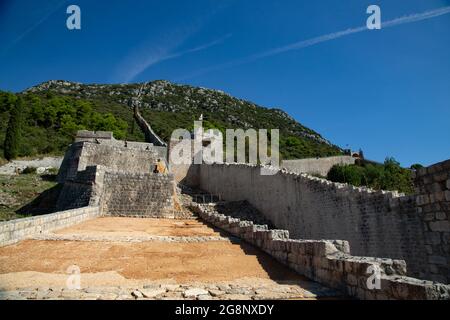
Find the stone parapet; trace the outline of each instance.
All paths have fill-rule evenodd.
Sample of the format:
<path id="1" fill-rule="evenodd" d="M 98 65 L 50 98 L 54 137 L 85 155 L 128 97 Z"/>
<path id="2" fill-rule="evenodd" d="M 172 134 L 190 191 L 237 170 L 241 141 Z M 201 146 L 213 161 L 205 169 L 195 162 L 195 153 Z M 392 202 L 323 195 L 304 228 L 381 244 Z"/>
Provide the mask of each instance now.
<path id="1" fill-rule="evenodd" d="M 261 166 L 245 164 L 225 164 L 200 165 L 200 188 L 221 198 L 228 201 L 246 200 L 278 228 L 288 230 L 292 237 L 312 239 L 343 239 L 349 242 L 355 255 L 381 257 L 406 260 L 409 266 L 408 275 L 426 279 L 428 274 L 424 234 L 421 216 L 417 211 L 415 195 L 406 196 L 395 191 L 379 191 L 364 187 L 357 187 L 342 183 L 336 183 L 303 173 L 299 174 L 283 170 L 273 169 L 273 175 L 261 175 Z"/>
<path id="2" fill-rule="evenodd" d="M 192 209 L 206 221 L 260 248 L 280 262 L 288 266 L 299 273 L 311 279 L 340 291 L 347 295 L 361 299 L 381 300 L 386 299 L 433 299 L 450 299 L 450 286 L 430 281 L 416 279 L 406 276 L 406 261 L 386 258 L 359 257 L 350 255 L 350 248 L 347 241 L 337 240 L 304 240 L 290 239 L 288 230 L 269 230 L 265 225 L 256 225 L 251 221 L 245 221 L 218 213 L 214 209 L 213 205 L 192 204 Z"/>
<path id="3" fill-rule="evenodd" d="M 0 222 L 0 246 L 10 245 L 27 238 L 40 234 L 67 227 L 95 217 L 99 216 L 99 207 L 95 206 L 91 207 L 90 206 L 81 208 L 57 212 L 55 213 L 13 220 L 4 222 Z"/>

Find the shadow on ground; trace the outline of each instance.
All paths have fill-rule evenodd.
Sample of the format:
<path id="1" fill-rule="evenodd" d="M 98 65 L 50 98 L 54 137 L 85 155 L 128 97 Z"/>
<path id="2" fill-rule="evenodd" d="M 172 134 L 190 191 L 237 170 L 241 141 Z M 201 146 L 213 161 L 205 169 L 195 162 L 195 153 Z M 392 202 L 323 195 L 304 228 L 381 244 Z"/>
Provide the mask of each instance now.
<path id="1" fill-rule="evenodd" d="M 62 183 L 44 191 L 32 201 L 24 206 L 15 211 L 17 214 L 34 216 L 52 213 L 56 211 L 56 203 L 62 189 Z"/>
<path id="2" fill-rule="evenodd" d="M 299 274 L 277 261 L 272 257 L 260 249 L 249 243 L 223 230 L 216 227 L 208 222 L 207 222 L 198 217 L 198 221 L 213 229 L 214 231 L 219 233 L 223 237 L 228 237 L 233 244 L 238 245 L 246 255 L 251 255 L 256 256 L 258 262 L 268 275 L 271 280 L 279 284 L 290 285 L 299 285 L 304 289 L 310 292 L 316 296 L 316 299 L 341 299 L 346 297 L 338 291 L 324 286 Z"/>

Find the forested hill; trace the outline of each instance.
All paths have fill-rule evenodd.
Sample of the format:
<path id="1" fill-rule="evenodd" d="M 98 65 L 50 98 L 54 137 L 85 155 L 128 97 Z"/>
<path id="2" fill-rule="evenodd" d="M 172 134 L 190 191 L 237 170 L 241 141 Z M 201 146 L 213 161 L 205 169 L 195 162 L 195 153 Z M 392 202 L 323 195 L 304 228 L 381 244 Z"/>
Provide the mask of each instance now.
<path id="1" fill-rule="evenodd" d="M 5 135 L 10 117 L 15 108 L 20 108 L 21 138 L 18 148 L 18 156 L 27 156 L 51 153 L 63 153 L 72 140 L 76 131 L 81 129 L 113 131 L 116 138 L 131 140 L 143 141 L 143 135 L 134 121 L 129 99 L 138 93 L 141 84 L 102 85 L 98 84 L 92 85 L 63 81 L 48 81 L 17 94 L 0 92 L 0 155 L 3 154 Z M 235 98 L 221 91 L 183 85 L 178 85 L 165 81 L 148 82 L 143 91 L 141 112 L 157 134 L 167 141 L 175 128 L 191 129 L 201 113 L 205 116 L 204 127 L 223 130 L 227 128 L 253 128 L 280 129 L 280 152 L 283 159 L 334 155 L 342 153 L 341 149 L 327 141 L 318 133 L 300 124 L 282 110 L 266 108 L 244 100 Z M 23 102 L 19 107 L 16 102 L 19 96 Z"/>

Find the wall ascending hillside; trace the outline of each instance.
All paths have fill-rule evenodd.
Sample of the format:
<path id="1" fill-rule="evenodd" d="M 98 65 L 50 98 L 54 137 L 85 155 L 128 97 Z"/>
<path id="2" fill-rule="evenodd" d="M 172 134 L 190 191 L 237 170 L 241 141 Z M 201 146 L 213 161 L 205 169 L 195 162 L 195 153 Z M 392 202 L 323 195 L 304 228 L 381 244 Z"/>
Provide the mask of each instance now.
<path id="1" fill-rule="evenodd" d="M 279 228 L 288 230 L 293 238 L 310 239 L 331 239 L 348 240 L 352 249 L 352 254 L 357 255 L 403 259 L 407 262 L 409 274 L 423 278 L 430 278 L 427 253 L 425 243 L 422 219 L 416 208 L 414 196 L 400 197 L 394 192 L 372 192 L 367 190 L 308 176 L 281 171 L 271 176 L 260 175 L 260 167 L 234 164 L 215 164 L 213 165 L 202 165 L 200 171 L 200 187 L 227 200 L 247 200 Z"/>
<path id="2" fill-rule="evenodd" d="M 328 172 L 334 165 L 339 164 L 355 164 L 356 158 L 349 156 L 332 156 L 334 157 L 312 158 L 304 159 L 286 160 L 282 160 L 281 167 L 293 172 L 300 173 L 318 174 L 322 176 L 327 176 Z"/>

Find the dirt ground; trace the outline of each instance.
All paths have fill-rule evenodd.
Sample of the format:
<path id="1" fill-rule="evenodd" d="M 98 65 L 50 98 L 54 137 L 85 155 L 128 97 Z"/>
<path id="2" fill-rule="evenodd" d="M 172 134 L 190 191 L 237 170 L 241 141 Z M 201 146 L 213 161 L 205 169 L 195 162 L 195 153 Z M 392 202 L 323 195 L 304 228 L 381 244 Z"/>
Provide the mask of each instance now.
<path id="1" fill-rule="evenodd" d="M 25 240 L 13 245 L 0 248 L 0 290 L 14 290 L 18 288 L 43 287 L 63 287 L 67 279 L 69 266 L 75 265 L 80 268 L 82 287 L 89 287 L 142 285 L 155 282 L 162 283 L 212 283 L 237 283 L 241 285 L 293 285 L 303 288 L 318 288 L 317 284 L 302 277 L 281 264 L 263 252 L 252 246 L 243 242 L 234 240 L 194 242 L 172 242 L 156 241 L 132 242 L 114 240 L 114 236 L 155 235 L 164 235 L 189 237 L 224 234 L 196 220 L 146 219 L 109 217 L 91 220 L 56 232 L 63 235 L 78 234 L 106 234 L 113 237 L 108 241 Z"/>
<path id="2" fill-rule="evenodd" d="M 161 236 L 219 236 L 219 232 L 196 220 L 189 219 L 185 220 L 146 218 L 109 217 L 103 217 L 86 221 L 77 225 L 55 232 L 55 234 L 109 235 L 128 236 L 156 235 Z"/>

